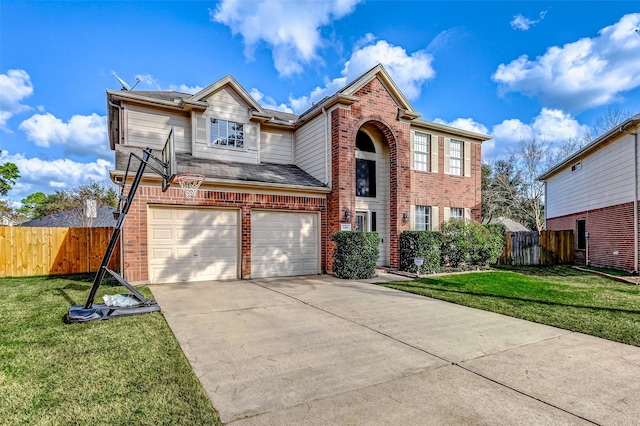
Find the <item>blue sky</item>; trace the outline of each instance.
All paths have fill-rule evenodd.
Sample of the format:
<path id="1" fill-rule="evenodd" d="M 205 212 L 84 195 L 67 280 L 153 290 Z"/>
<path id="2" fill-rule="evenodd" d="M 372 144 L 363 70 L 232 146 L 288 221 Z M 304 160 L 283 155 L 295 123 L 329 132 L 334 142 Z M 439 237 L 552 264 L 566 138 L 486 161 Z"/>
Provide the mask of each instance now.
<path id="1" fill-rule="evenodd" d="M 265 107 L 300 113 L 311 103 L 336 90 L 379 62 L 384 65 L 422 118 L 492 135 L 494 139 L 482 145 L 485 161 L 501 157 L 522 139 L 535 137 L 554 142 L 581 136 L 611 104 L 633 113 L 640 113 L 640 32 L 640 6 L 637 1 L 496 2 L 378 1 L 339 0 L 329 1 L 144 1 L 110 2 L 5 1 L 0 2 L 0 151 L 0 164 L 9 161 L 17 164 L 22 176 L 7 197 L 15 202 L 36 191 L 51 193 L 95 181 L 106 181 L 114 160 L 106 136 L 106 89 L 120 89 L 113 72 L 133 85 L 136 75 L 141 79 L 138 90 L 175 90 L 192 93 L 230 74 Z"/>

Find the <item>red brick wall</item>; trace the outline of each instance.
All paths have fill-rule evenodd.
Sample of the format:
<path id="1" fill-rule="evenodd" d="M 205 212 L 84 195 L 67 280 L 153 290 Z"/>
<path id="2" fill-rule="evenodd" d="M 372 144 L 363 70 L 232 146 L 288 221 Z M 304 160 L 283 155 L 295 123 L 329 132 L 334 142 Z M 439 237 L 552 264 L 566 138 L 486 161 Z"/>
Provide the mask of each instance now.
<path id="1" fill-rule="evenodd" d="M 332 191 L 328 198 L 328 236 L 340 230 L 340 225 L 343 221 L 345 209 L 355 213 L 355 181 L 354 177 L 355 163 L 354 151 L 357 132 L 362 126 L 369 123 L 377 128 L 383 135 L 389 147 L 390 157 L 390 262 L 392 267 L 398 267 L 398 236 L 400 231 L 409 227 L 401 223 L 402 212 L 409 210 L 410 173 L 409 166 L 410 155 L 409 134 L 409 124 L 398 120 L 398 106 L 378 79 L 374 79 L 354 94 L 360 99 L 349 110 L 338 108 L 331 113 L 332 135 Z M 334 244 L 329 244 L 327 260 L 330 271 L 333 260 Z M 356 222 L 353 214 L 351 221 L 352 228 Z"/>
<path id="2" fill-rule="evenodd" d="M 124 278 L 132 282 L 148 280 L 148 259 L 147 208 L 148 204 L 205 207 L 228 207 L 241 209 L 241 276 L 247 278 L 251 273 L 251 210 L 255 208 L 294 211 L 310 211 L 321 212 L 321 270 L 326 271 L 326 254 L 324 249 L 327 245 L 326 220 L 326 199 L 296 196 L 256 194 L 246 193 L 199 190 L 195 198 L 185 198 L 181 189 L 173 187 L 163 194 L 159 187 L 152 187 L 140 186 L 128 213 L 122 234 L 124 267 Z"/>
<path id="3" fill-rule="evenodd" d="M 623 270 L 633 271 L 634 267 L 633 208 L 633 202 L 604 208 L 597 209 L 559 217 L 547 219 L 547 230 L 572 230 L 577 233 L 576 220 L 585 219 L 586 232 L 589 232 L 588 246 L 589 250 L 589 263 L 593 265 L 610 267 Z M 577 250 L 577 235 L 576 239 L 576 262 L 585 263 L 586 250 Z M 618 254 L 614 254 L 617 250 Z"/>
<path id="4" fill-rule="evenodd" d="M 471 177 L 448 175 L 444 174 L 444 138 L 440 135 L 438 143 L 438 173 L 411 171 L 411 199 L 413 205 L 434 206 L 439 206 L 439 219 L 440 225 L 444 220 L 444 207 L 471 208 L 472 219 L 481 222 L 481 146 L 477 143 L 471 143 Z"/>

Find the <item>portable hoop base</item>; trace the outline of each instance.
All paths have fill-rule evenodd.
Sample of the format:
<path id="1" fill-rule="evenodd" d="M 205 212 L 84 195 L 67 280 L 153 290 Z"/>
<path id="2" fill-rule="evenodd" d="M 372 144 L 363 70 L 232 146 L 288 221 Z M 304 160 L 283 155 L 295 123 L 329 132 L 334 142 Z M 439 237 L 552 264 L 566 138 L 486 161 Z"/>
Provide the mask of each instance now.
<path id="1" fill-rule="evenodd" d="M 184 192 L 185 196 L 189 198 L 194 198 L 199 187 L 204 180 L 206 176 L 200 174 L 184 173 L 183 174 L 179 174 L 175 177 L 175 181 L 177 181 Z"/>
<path id="2" fill-rule="evenodd" d="M 66 323 L 73 323 L 86 322 L 96 320 L 105 320 L 116 317 L 125 316 L 137 315 L 160 311 L 160 307 L 156 302 L 149 301 L 146 303 L 141 303 L 137 306 L 121 307 L 110 307 L 104 304 L 94 304 L 88 309 L 83 306 L 74 306 L 70 307 L 68 312 L 62 320 Z"/>

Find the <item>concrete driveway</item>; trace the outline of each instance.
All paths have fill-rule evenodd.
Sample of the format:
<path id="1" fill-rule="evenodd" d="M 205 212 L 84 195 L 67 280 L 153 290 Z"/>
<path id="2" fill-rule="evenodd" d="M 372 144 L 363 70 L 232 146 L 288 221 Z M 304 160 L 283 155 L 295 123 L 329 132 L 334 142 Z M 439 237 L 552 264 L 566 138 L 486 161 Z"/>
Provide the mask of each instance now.
<path id="1" fill-rule="evenodd" d="M 397 281 L 403 278 L 384 274 L 374 280 L 348 281 L 329 276 L 298 277 L 244 281 L 154 285 L 152 291 L 166 319 L 223 422 L 235 425 L 280 425 L 287 424 L 348 425 L 388 424 L 399 425 L 459 425 L 576 424 L 637 425 L 640 420 L 640 348 L 375 286 L 374 281 Z"/>

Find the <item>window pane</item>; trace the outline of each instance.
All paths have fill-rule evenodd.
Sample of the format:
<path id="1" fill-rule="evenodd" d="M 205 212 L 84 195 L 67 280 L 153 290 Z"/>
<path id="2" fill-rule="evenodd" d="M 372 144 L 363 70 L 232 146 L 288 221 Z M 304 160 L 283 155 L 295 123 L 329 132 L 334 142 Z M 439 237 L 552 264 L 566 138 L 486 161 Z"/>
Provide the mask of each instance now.
<path id="1" fill-rule="evenodd" d="M 457 219 L 464 219 L 464 209 L 462 208 L 451 208 L 450 211 L 450 218 Z"/>
<path id="2" fill-rule="evenodd" d="M 430 167 L 430 135 L 427 135 L 419 133 L 415 133 L 414 138 L 414 169 L 422 171 L 429 171 Z"/>
<path id="3" fill-rule="evenodd" d="M 367 197 L 375 197 L 376 195 L 375 161 L 360 159 L 356 159 L 356 196 Z"/>
<path id="4" fill-rule="evenodd" d="M 414 222 L 416 230 L 430 230 L 430 207 L 426 206 L 415 206 L 415 215 Z"/>
<path id="5" fill-rule="evenodd" d="M 463 148 L 463 141 L 451 140 L 450 143 L 450 173 L 453 175 L 462 175 L 462 170 Z"/>
<path id="6" fill-rule="evenodd" d="M 217 119 L 211 119 L 211 144 L 214 145 L 227 146 L 237 148 L 244 148 L 244 126 L 243 124 Z"/>

